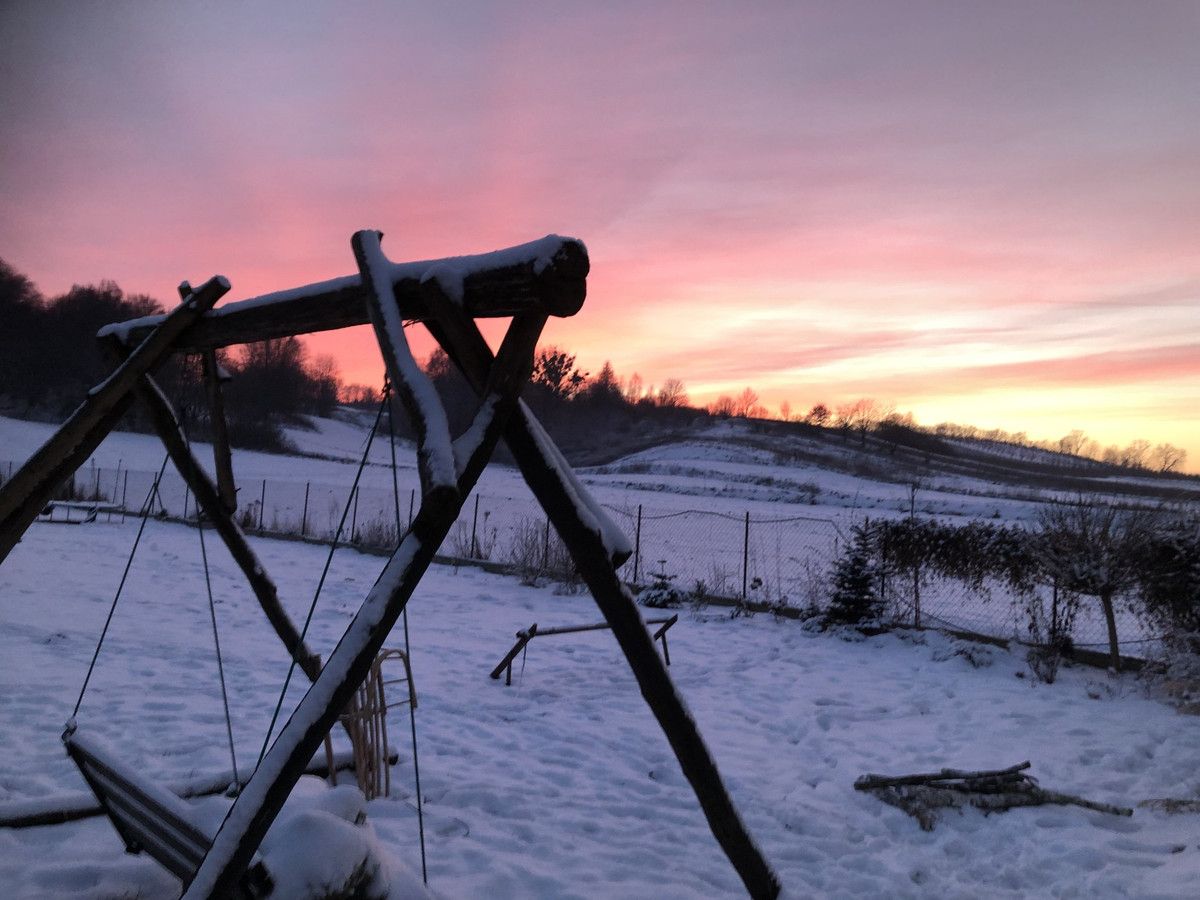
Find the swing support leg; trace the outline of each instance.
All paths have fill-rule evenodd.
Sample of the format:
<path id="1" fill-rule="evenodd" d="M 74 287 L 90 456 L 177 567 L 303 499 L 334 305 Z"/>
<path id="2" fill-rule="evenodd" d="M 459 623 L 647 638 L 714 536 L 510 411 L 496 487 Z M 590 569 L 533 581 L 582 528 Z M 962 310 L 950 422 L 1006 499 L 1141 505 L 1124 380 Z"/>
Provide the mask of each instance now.
<path id="1" fill-rule="evenodd" d="M 505 438 L 524 477 L 562 539 L 633 670 L 643 696 L 656 717 L 698 799 L 712 831 L 753 898 L 777 898 L 781 885 L 739 816 L 695 722 L 679 696 L 643 622 L 633 598 L 617 576 L 601 536 L 582 517 L 560 467 L 539 438 L 540 427 L 523 404 L 506 425 Z M 492 354 L 475 323 L 450 304 L 439 304 L 429 328 L 477 391 L 481 390 Z"/>
<path id="2" fill-rule="evenodd" d="M 184 892 L 185 898 L 224 897 L 233 889 L 309 760 L 369 672 L 375 658 L 461 511 L 463 499 L 470 493 L 499 440 L 502 427 L 517 407 L 520 389 L 529 378 L 536 343 L 547 317 L 540 313 L 515 317 L 488 375 L 485 393 L 490 402 L 479 410 L 483 420 L 475 441 L 457 475 L 457 497 L 453 503 L 423 503 L 414 521 L 316 680 L 303 698 L 233 806 L 217 834 L 212 847 Z"/>
<path id="3" fill-rule="evenodd" d="M 164 445 L 174 465 L 195 496 L 200 507 L 209 518 L 251 587 L 259 603 L 279 638 L 310 681 L 315 681 L 320 671 L 320 660 L 304 643 L 297 628 L 280 602 L 277 588 L 219 495 L 218 490 L 190 449 L 170 403 L 151 375 L 144 373 L 136 384 L 136 394 L 149 415 L 154 428 Z M 118 356 L 123 352 L 120 343 L 109 341 L 105 347 Z"/>

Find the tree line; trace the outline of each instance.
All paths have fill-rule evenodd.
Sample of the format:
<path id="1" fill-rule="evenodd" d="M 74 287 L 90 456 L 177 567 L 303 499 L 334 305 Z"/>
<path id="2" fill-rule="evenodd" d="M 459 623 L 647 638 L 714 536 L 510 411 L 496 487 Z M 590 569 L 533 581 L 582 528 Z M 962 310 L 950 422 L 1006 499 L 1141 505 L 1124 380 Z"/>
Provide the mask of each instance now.
<path id="1" fill-rule="evenodd" d="M 81 403 L 88 390 L 107 376 L 113 366 L 96 341 L 97 330 L 109 323 L 165 312 L 162 304 L 147 294 L 127 294 L 113 281 L 74 286 L 62 295 L 45 298 L 27 277 L 0 259 L 0 407 L 0 413 L 44 421 L 60 421 Z M 331 416 L 339 401 L 340 380 L 332 357 L 310 357 L 301 341 L 293 337 L 220 350 L 217 354 L 231 441 L 238 446 L 257 449 L 286 449 L 283 426 L 300 421 L 302 414 Z M 191 438 L 206 439 L 209 435 L 209 416 L 198 356 L 172 356 L 154 373 L 162 388 L 180 410 Z M 127 415 L 121 427 L 147 431 L 150 425 L 135 405 Z"/>
<path id="2" fill-rule="evenodd" d="M 862 397 L 832 406 L 818 401 L 806 413 L 794 414 L 789 402 L 780 403 L 778 416 L 772 416 L 752 386 L 703 406 L 692 406 L 685 382 L 672 376 L 659 385 L 647 384 L 637 372 L 622 378 L 607 360 L 595 376 L 578 367 L 575 355 L 552 345 L 538 351 L 526 400 L 567 451 L 597 446 L 596 435 L 604 433 L 613 450 L 629 449 L 648 426 L 677 426 L 705 417 L 781 420 L 839 432 L 846 438 L 856 437 L 861 447 L 872 433 L 888 442 L 918 434 L 1001 442 L 1095 460 L 1115 466 L 1168 473 L 1182 469 L 1187 452 L 1169 443 L 1152 444 L 1142 439 L 1104 447 L 1078 429 L 1055 441 L 1034 441 L 1024 434 L 945 423 L 926 428 L 890 403 Z M 162 304 L 145 294 L 125 294 L 114 281 L 74 286 L 62 295 L 45 298 L 25 275 L 0 259 L 0 413 L 43 420 L 62 420 L 111 369 L 94 337 L 104 324 L 164 312 Z M 238 446 L 259 449 L 286 449 L 283 426 L 303 423 L 302 415 L 330 416 L 339 403 L 367 406 L 380 402 L 377 388 L 342 383 L 332 356 L 310 357 L 300 339 L 291 337 L 219 351 L 220 368 L 231 377 L 224 388 L 231 440 Z M 155 373 L 168 394 L 184 409 L 196 437 L 205 438 L 209 427 L 198 358 L 175 356 Z M 436 350 L 425 365 L 446 404 L 452 423 L 464 428 L 475 411 L 475 396 L 442 350 Z M 125 428 L 148 427 L 136 409 L 127 417 Z M 407 422 L 397 422 L 401 434 L 408 433 Z"/>

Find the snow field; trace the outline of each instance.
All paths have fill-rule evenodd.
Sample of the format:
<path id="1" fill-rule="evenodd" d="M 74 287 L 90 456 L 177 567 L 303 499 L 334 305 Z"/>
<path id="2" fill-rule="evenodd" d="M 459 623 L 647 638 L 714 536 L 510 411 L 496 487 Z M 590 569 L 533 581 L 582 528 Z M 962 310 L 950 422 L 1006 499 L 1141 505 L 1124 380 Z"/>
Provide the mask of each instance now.
<path id="1" fill-rule="evenodd" d="M 672 672 L 727 780 L 739 809 L 793 896 L 896 897 L 1189 897 L 1200 872 L 1200 830 L 1194 818 L 1139 810 L 1128 820 L 1068 807 L 1027 808 L 989 817 L 951 814 L 931 833 L 922 833 L 913 819 L 850 787 L 860 774 L 1006 766 L 1028 758 L 1045 786 L 1124 806 L 1155 797 L 1196 797 L 1195 754 L 1200 722 L 1147 699 L 1137 682 L 1084 669 L 1063 670 L 1056 685 L 1031 684 L 1018 657 L 995 650 L 990 667 L 973 668 L 939 635 L 889 635 L 857 642 L 806 633 L 793 622 L 686 612 L 671 633 Z M 741 889 L 608 632 L 535 640 L 509 688 L 486 677 L 521 627 L 589 623 L 601 618 L 587 595 L 564 596 L 475 570 L 434 566 L 410 606 L 431 886 L 444 897 L 737 897 Z M 196 530 L 151 521 L 79 718 L 118 748 L 127 761 L 164 782 L 229 766 Z M 0 802 L 79 790 L 84 785 L 58 743 L 133 538 L 135 524 L 34 525 L 0 572 Z M 126 856 L 106 819 L 0 833 L 0 882 L 7 897 L 171 897 L 179 885 L 148 858 Z M 240 765 L 253 762 L 286 670 L 287 658 L 225 551 L 210 532 L 208 543 Z M 382 567 L 382 559 L 339 550 L 312 625 L 313 648 L 326 655 Z M 399 796 L 369 804 L 371 827 L 396 856 L 419 872 L 407 726 L 402 711 L 389 724 L 403 761 L 392 779 Z M 253 541 L 294 617 L 301 620 L 325 557 L 325 548 L 268 540 Z M 404 645 L 399 627 L 389 644 Z"/>

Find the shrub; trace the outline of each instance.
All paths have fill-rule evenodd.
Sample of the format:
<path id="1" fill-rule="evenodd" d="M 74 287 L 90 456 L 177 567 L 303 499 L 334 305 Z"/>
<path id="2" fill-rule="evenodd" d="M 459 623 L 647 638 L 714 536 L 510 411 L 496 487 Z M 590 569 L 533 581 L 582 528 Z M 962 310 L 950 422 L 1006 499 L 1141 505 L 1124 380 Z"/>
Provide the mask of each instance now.
<path id="1" fill-rule="evenodd" d="M 656 573 L 651 573 L 654 581 L 652 585 L 644 589 L 638 594 L 637 601 L 645 606 L 655 608 L 678 608 L 688 601 L 689 597 L 687 593 L 671 583 L 676 576 L 668 574 L 663 569 Z"/>
<path id="2" fill-rule="evenodd" d="M 832 625 L 855 625 L 878 624 L 884 610 L 884 603 L 875 590 L 877 571 L 873 562 L 874 550 L 872 534 L 869 524 L 854 527 L 854 536 L 839 559 L 835 568 L 833 590 L 830 604 L 825 615 L 826 623 Z"/>

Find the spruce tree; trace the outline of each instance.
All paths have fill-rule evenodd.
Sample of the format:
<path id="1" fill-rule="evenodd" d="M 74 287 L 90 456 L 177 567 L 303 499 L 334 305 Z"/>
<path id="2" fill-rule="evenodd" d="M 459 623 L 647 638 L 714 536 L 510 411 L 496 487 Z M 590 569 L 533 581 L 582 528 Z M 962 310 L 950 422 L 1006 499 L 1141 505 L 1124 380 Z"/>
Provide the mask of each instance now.
<path id="1" fill-rule="evenodd" d="M 857 625 L 878 619 L 883 611 L 883 604 L 875 589 L 875 567 L 873 563 L 873 542 L 869 526 L 855 526 L 853 539 L 839 559 L 835 572 L 832 599 L 826 616 L 828 624 L 844 624 Z"/>

